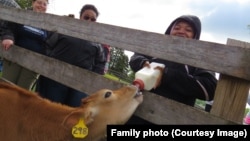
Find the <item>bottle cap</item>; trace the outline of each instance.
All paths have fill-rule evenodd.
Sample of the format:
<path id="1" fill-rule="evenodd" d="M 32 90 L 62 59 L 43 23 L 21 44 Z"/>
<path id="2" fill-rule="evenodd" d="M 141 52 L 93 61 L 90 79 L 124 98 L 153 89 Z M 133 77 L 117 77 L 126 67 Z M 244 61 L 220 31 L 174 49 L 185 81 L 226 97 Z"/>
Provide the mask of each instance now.
<path id="1" fill-rule="evenodd" d="M 133 85 L 138 86 L 139 89 L 142 90 L 144 89 L 144 82 L 140 79 L 136 79 L 133 81 Z"/>

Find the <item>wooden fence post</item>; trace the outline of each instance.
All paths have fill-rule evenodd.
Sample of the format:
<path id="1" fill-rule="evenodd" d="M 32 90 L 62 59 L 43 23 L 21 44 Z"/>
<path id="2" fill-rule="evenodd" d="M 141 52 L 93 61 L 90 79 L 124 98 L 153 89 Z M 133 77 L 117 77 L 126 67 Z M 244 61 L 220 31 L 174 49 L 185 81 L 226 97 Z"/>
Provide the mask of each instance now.
<path id="1" fill-rule="evenodd" d="M 243 118 L 246 105 L 247 98 L 249 93 L 250 81 L 226 75 L 221 74 L 218 82 L 215 94 L 214 101 L 211 111 L 211 114 L 213 114 L 223 118 L 229 120 L 233 121 L 237 123 L 242 123 Z M 235 40 L 231 39 L 228 39 L 227 44 L 228 45 L 232 45 L 241 47 L 246 48 L 250 48 L 250 44 L 245 42 Z"/>

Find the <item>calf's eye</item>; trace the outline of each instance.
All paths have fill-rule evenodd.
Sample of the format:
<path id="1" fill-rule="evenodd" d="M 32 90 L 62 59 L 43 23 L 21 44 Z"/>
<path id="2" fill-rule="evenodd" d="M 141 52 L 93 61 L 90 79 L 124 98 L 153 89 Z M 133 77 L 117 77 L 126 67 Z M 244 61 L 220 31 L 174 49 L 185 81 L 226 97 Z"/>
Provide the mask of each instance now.
<path id="1" fill-rule="evenodd" d="M 106 92 L 104 97 L 106 98 L 110 97 L 112 93 L 109 91 L 107 92 Z"/>

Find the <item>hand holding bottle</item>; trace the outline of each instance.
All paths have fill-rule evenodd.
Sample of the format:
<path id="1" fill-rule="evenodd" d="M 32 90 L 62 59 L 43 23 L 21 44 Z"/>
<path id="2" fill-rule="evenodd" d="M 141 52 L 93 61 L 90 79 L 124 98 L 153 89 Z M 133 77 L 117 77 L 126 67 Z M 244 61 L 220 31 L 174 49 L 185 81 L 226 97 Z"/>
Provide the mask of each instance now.
<path id="1" fill-rule="evenodd" d="M 165 66 L 166 65 L 154 62 L 150 63 L 147 61 L 143 64 L 143 68 L 137 72 L 136 72 L 135 76 L 135 80 L 133 82 L 134 85 L 138 86 L 140 90 L 150 90 L 159 86 L 161 82 L 161 78 L 163 74 Z"/>
<path id="2" fill-rule="evenodd" d="M 146 67 L 150 68 L 150 64 L 149 61 L 145 61 L 143 65 L 143 68 Z"/>
<path id="3" fill-rule="evenodd" d="M 159 86 L 160 86 L 162 78 L 164 71 L 165 66 L 157 66 L 153 69 L 159 70 L 160 73 L 156 81 L 156 83 L 154 87 L 153 86 L 154 89 L 158 87 Z"/>
<path id="4" fill-rule="evenodd" d="M 160 65 L 153 68 L 154 69 L 161 71 L 160 72 L 160 73 L 157 79 L 154 87 L 152 88 L 154 89 L 158 87 L 159 85 L 160 87 L 162 77 L 163 75 L 165 66 Z M 150 68 L 150 64 L 149 61 L 145 61 L 145 64 L 144 62 L 143 67 L 147 67 Z"/>

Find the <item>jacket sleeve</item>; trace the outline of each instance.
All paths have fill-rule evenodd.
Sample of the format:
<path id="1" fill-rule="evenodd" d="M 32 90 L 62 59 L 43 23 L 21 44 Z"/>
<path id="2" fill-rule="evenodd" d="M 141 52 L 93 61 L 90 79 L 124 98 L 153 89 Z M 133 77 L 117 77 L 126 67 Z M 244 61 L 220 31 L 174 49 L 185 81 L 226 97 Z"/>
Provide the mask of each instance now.
<path id="1" fill-rule="evenodd" d="M 56 32 L 52 32 L 48 31 L 48 36 L 45 41 L 46 53 L 46 55 L 51 56 L 53 56 L 54 51 L 53 53 L 55 46 L 56 48 L 56 45 L 58 42 L 60 36 L 61 35 Z"/>
<path id="2" fill-rule="evenodd" d="M 6 27 L 6 21 L 0 20 L 0 36 L 2 39 L 3 32 Z"/>
<path id="3" fill-rule="evenodd" d="M 96 55 L 94 64 L 93 69 L 93 71 L 102 75 L 104 74 L 104 72 L 106 61 L 105 53 L 103 47 L 102 48 L 101 44 L 93 43 L 97 48 L 97 50 L 98 50 Z"/>
<path id="4" fill-rule="evenodd" d="M 59 37 L 58 38 L 59 34 L 56 32 L 48 32 L 48 36 L 45 42 L 46 44 L 49 48 L 53 49 L 57 42 Z"/>
<path id="5" fill-rule="evenodd" d="M 195 69 L 192 73 L 186 73 L 171 69 L 172 68 L 166 68 L 164 74 L 162 78 L 162 82 L 160 87 L 164 88 L 165 86 L 170 87 L 175 90 L 179 92 L 178 93 L 184 95 L 182 96 L 194 97 L 203 100 L 211 101 L 214 97 L 215 90 L 216 88 L 217 80 L 215 77 L 215 73 L 213 72 L 202 69 L 196 68 Z"/>
<path id="6" fill-rule="evenodd" d="M 16 28 L 16 27 L 18 24 L 10 22 L 4 21 L 2 21 L 1 25 L 0 29 L 1 27 L 1 38 L 2 40 L 7 39 L 13 40 L 14 42 L 14 32 Z"/>
<path id="7" fill-rule="evenodd" d="M 137 53 L 136 53 L 132 55 L 130 59 L 129 64 L 131 68 L 134 72 L 136 72 L 142 68 L 145 61 L 149 61 L 151 58 L 151 57 Z"/>

